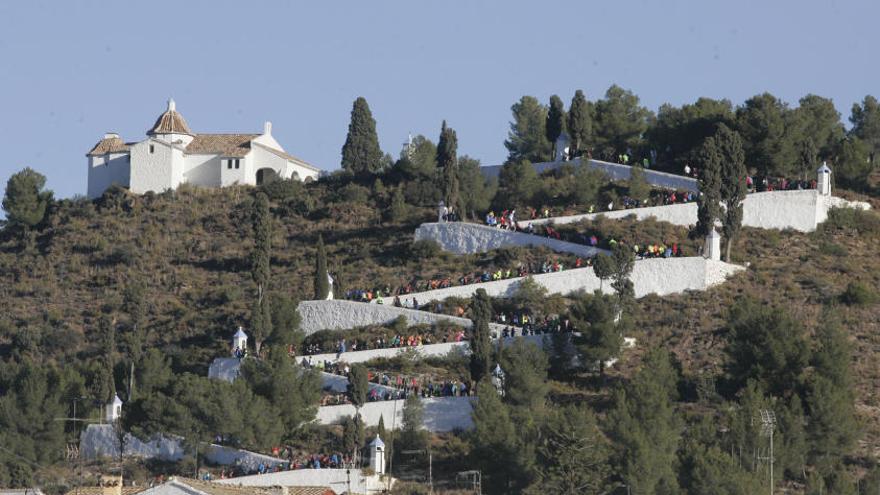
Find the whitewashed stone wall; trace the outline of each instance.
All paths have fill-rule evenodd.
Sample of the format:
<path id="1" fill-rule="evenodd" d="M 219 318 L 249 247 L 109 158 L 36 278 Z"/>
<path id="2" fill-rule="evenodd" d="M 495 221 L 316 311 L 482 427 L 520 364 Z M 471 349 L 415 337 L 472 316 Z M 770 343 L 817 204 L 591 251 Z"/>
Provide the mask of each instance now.
<path id="1" fill-rule="evenodd" d="M 462 429 L 470 429 L 473 425 L 471 414 L 472 408 L 471 403 L 474 397 L 441 397 L 422 399 L 424 407 L 424 429 L 433 432 L 444 432 Z M 370 402 L 360 409 L 360 413 L 366 426 L 377 426 L 380 418 L 384 418 L 385 428 L 400 428 L 402 424 L 402 413 L 405 400 Z M 347 418 L 355 415 L 355 409 L 353 405 L 322 406 L 317 413 L 317 419 L 320 424 L 340 424 Z"/>
<path id="2" fill-rule="evenodd" d="M 869 203 L 849 201 L 838 197 L 820 195 L 817 190 L 796 190 L 794 191 L 773 191 L 748 194 L 743 203 L 743 225 L 748 227 L 785 230 L 791 229 L 803 232 L 814 232 L 818 225 L 826 220 L 828 211 L 831 207 L 846 208 L 871 209 Z M 594 219 L 601 216 L 611 219 L 622 219 L 632 216 L 639 221 L 650 218 L 682 226 L 691 226 L 697 223 L 697 204 L 693 202 L 670 205 L 630 209 L 521 221 L 520 226 L 524 228 L 531 224 L 538 225 L 550 223 L 558 225 Z M 458 240 L 457 227 L 444 227 L 451 224 L 428 223 L 421 226 L 416 230 L 415 239 L 431 239 L 437 241 L 446 250 L 460 254 L 478 252 L 479 245 Z M 501 243 L 507 240 L 507 236 L 499 235 L 492 248 L 502 247 Z M 502 245 L 522 245 L 522 242 L 510 242 Z M 451 233 L 437 232 L 444 229 L 453 231 Z M 559 251 L 572 251 L 553 248 Z"/>
<path id="3" fill-rule="evenodd" d="M 187 453 L 181 443 L 180 438 L 163 436 L 153 440 L 146 442 L 126 433 L 125 448 L 125 455 L 136 457 L 169 461 L 180 461 Z M 113 426 L 108 424 L 90 424 L 82 433 L 80 439 L 80 453 L 86 459 L 96 459 L 101 457 L 118 458 L 119 447 L 118 442 Z M 261 462 L 271 467 L 285 463 L 282 459 L 248 451 L 211 444 L 202 452 L 209 462 L 220 465 L 230 465 L 237 464 L 249 469 L 256 469 Z"/>
<path id="4" fill-rule="evenodd" d="M 745 269 L 741 266 L 709 260 L 702 257 L 682 257 L 639 260 L 635 262 L 631 277 L 637 298 L 653 293 L 660 295 L 679 293 L 690 290 L 704 290 L 721 282 L 738 271 Z M 612 292 L 609 283 L 602 284 L 595 275 L 592 267 L 586 267 L 545 274 L 539 274 L 531 276 L 535 281 L 547 289 L 549 293 L 565 295 L 575 291 L 582 290 L 589 292 L 602 288 L 606 292 Z M 481 287 L 492 297 L 510 297 L 515 294 L 524 278 L 512 278 L 498 281 L 451 287 L 406 295 L 407 299 L 414 297 L 421 303 L 453 297 L 470 297 Z"/>
<path id="5" fill-rule="evenodd" d="M 215 480 L 215 483 L 237 486 L 272 487 L 290 487 L 307 486 L 330 487 L 336 493 L 345 493 L 348 489 L 348 482 L 351 481 L 351 493 L 356 494 L 371 494 L 384 492 L 387 483 L 378 475 L 365 475 L 361 469 L 321 469 L 305 469 L 275 472 L 263 474 Z M 393 483 L 394 479 L 388 479 L 389 484 Z"/>
<path id="6" fill-rule="evenodd" d="M 424 324 L 433 324 L 443 321 L 448 321 L 456 325 L 469 329 L 472 323 L 469 319 L 391 306 L 392 299 L 388 297 L 383 305 L 365 303 L 343 300 L 304 301 L 299 304 L 298 311 L 301 317 L 300 329 L 307 335 L 326 329 L 334 330 L 349 329 L 362 326 L 391 323 L 400 316 L 405 316 L 409 325 Z M 490 323 L 490 328 L 497 329 L 503 328 Z"/>
<path id="7" fill-rule="evenodd" d="M 592 247 L 545 237 L 510 231 L 476 224 L 461 222 L 449 222 L 447 223 L 428 223 L 422 224 L 416 229 L 414 240 L 431 240 L 437 242 L 444 250 L 458 254 L 467 254 L 483 252 L 509 246 L 545 246 L 557 252 L 567 252 L 584 257 L 589 257 L 609 251 Z"/>
<path id="8" fill-rule="evenodd" d="M 698 191 L 698 184 L 696 179 L 684 176 L 646 169 L 645 176 L 647 182 L 657 187 L 679 190 Z M 632 168 L 631 166 L 597 160 L 591 160 L 587 163 L 592 169 L 602 170 L 611 180 L 629 180 Z M 555 169 L 567 164 L 577 167 L 581 165 L 583 159 L 577 158 L 570 161 L 548 162 L 535 163 L 533 165 L 537 173 Z M 481 171 L 486 178 L 498 178 L 502 165 L 481 167 Z"/>

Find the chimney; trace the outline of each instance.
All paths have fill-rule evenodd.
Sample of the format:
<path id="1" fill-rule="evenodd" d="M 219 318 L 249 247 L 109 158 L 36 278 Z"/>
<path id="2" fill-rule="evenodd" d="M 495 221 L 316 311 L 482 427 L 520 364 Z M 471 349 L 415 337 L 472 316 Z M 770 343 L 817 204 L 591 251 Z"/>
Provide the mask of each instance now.
<path id="1" fill-rule="evenodd" d="M 122 495 L 122 475 L 101 475 L 101 495 Z"/>
<path id="2" fill-rule="evenodd" d="M 106 132 L 103 139 L 117 139 L 120 137 L 118 133 L 114 132 Z"/>
<path id="3" fill-rule="evenodd" d="M 271 135 L 272 128 L 272 124 L 269 120 L 264 122 L 264 127 L 263 134 L 266 135 Z"/>

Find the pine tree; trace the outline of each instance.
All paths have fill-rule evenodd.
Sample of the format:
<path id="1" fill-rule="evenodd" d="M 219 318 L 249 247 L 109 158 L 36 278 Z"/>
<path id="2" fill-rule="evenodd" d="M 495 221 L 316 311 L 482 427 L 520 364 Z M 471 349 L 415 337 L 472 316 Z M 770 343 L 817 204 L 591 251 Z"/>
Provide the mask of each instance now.
<path id="1" fill-rule="evenodd" d="M 806 404 L 809 411 L 808 433 L 810 441 L 810 459 L 821 468 L 826 469 L 849 452 L 851 448 L 859 437 L 860 427 L 855 413 L 853 383 L 850 370 L 851 346 L 844 332 L 834 320 L 818 329 L 817 336 L 819 347 L 812 359 L 814 373 L 809 382 Z"/>
<path id="2" fill-rule="evenodd" d="M 319 234 L 317 246 L 316 265 L 314 279 L 314 300 L 326 300 L 329 294 L 330 289 L 327 266 L 327 260 L 325 248 L 322 235 Z"/>
<path id="3" fill-rule="evenodd" d="M 551 144 L 552 159 L 555 160 L 559 150 L 556 148 L 558 138 L 566 131 L 567 117 L 562 100 L 556 95 L 552 95 L 550 99 L 550 104 L 546 120 L 545 131 L 547 139 Z"/>
<path id="4" fill-rule="evenodd" d="M 253 214 L 254 248 L 252 255 L 252 274 L 257 290 L 256 298 L 252 307 L 251 328 L 257 355 L 259 355 L 263 341 L 271 336 L 272 330 L 271 314 L 268 294 L 271 269 L 271 238 L 272 234 L 271 217 L 268 198 L 264 192 L 258 192 L 255 199 Z"/>
<path id="5" fill-rule="evenodd" d="M 599 429 L 594 415 L 585 407 L 566 406 L 552 411 L 543 427 L 539 445 L 537 449 L 538 463 L 541 467 L 538 473 L 538 478 L 524 493 L 539 495 L 549 493 L 570 495 L 607 493 L 610 486 L 611 470 L 609 460 L 609 449 L 607 443 Z"/>
<path id="6" fill-rule="evenodd" d="M 6 214 L 7 225 L 20 231 L 27 241 L 28 246 L 33 244 L 32 229 L 42 222 L 45 217 L 49 205 L 52 201 L 53 196 L 52 191 L 44 191 L 46 177 L 28 167 L 14 174 L 8 179 L 2 206 Z"/>
<path id="7" fill-rule="evenodd" d="M 376 130 L 376 125 L 367 102 L 363 97 L 358 97 L 354 102 L 351 114 L 351 119 L 346 140 L 342 149 L 342 168 L 347 171 L 356 175 L 362 176 L 379 173 L 382 162 L 382 155 Z"/>
<path id="8" fill-rule="evenodd" d="M 484 478 L 482 485 L 489 494 L 501 494 L 512 493 L 509 489 L 518 467 L 515 462 L 517 453 L 515 428 L 508 411 L 508 407 L 502 402 L 496 390 L 489 380 L 485 379 L 477 384 L 477 400 L 473 405 L 472 417 L 474 426 L 471 436 L 471 464 L 480 469 Z"/>
<path id="9" fill-rule="evenodd" d="M 546 122 L 548 111 L 534 96 L 523 96 L 519 101 L 511 107 L 513 117 L 508 134 L 508 138 L 504 143 L 509 152 L 508 162 L 515 162 L 526 160 L 534 163 L 545 162 L 551 160 L 551 144 L 546 135 Z"/>
<path id="10" fill-rule="evenodd" d="M 612 434 L 620 450 L 622 469 L 620 474 L 632 493 L 675 493 L 678 487 L 675 466 L 680 426 L 672 404 L 676 397 L 677 373 L 666 350 L 652 349 L 646 357 L 642 368 L 633 378 L 624 391 L 617 393 L 615 409 L 611 413 Z"/>
<path id="11" fill-rule="evenodd" d="M 720 155 L 721 161 L 720 173 L 721 179 L 718 189 L 720 202 L 725 205 L 724 210 L 720 209 L 722 225 L 722 233 L 725 238 L 726 245 L 725 252 L 725 261 L 730 262 L 730 255 L 732 246 L 742 227 L 743 209 L 743 202 L 747 194 L 745 157 L 742 145 L 742 140 L 737 132 L 732 130 L 723 124 L 719 124 L 714 139 Z"/>
<path id="12" fill-rule="evenodd" d="M 703 239 L 714 229 L 715 223 L 721 216 L 721 191 L 722 155 L 714 136 L 705 139 L 703 143 L 697 151 L 695 162 L 698 168 L 699 174 L 698 180 L 700 192 L 698 196 L 698 218 L 696 226 L 692 231 L 692 236 L 698 239 Z"/>
<path id="13" fill-rule="evenodd" d="M 493 351 L 490 336 L 489 323 L 493 315 L 492 303 L 485 289 L 478 289 L 472 299 L 471 309 L 473 326 L 470 342 L 471 353 L 470 362 L 471 379 L 475 383 L 479 382 L 491 372 Z"/>
<path id="14" fill-rule="evenodd" d="M 363 421 L 360 414 L 356 414 L 347 418 L 343 424 L 343 449 L 351 453 L 355 465 L 359 465 L 359 461 L 360 457 L 359 453 L 365 442 L 365 429 Z"/>
<path id="15" fill-rule="evenodd" d="M 618 356 L 623 342 L 623 336 L 615 320 L 617 312 L 617 304 L 613 297 L 597 291 L 593 294 L 586 294 L 578 298 L 570 308 L 570 316 L 573 326 L 581 331 L 581 337 L 576 338 L 577 347 L 584 357 L 589 363 L 598 363 L 600 375 L 605 373 L 605 362 Z"/>
<path id="16" fill-rule="evenodd" d="M 447 127 L 445 119 L 442 124 L 440 135 L 437 147 L 437 154 L 436 161 L 442 177 L 443 193 L 443 198 L 447 206 L 453 208 L 460 209 L 457 149 L 457 137 L 454 129 Z"/>
<path id="17" fill-rule="evenodd" d="M 534 166 L 527 160 L 510 161 L 503 165 L 499 173 L 498 190 L 494 201 L 499 208 L 521 208 L 530 205 L 540 185 Z"/>
<path id="18" fill-rule="evenodd" d="M 581 152 L 587 148 L 591 141 L 593 129 L 591 111 L 589 104 L 582 90 L 577 90 L 571 102 L 568 117 L 568 121 L 567 125 L 570 136 L 571 142 L 570 148 L 571 152 L 571 156 L 580 156 Z"/>

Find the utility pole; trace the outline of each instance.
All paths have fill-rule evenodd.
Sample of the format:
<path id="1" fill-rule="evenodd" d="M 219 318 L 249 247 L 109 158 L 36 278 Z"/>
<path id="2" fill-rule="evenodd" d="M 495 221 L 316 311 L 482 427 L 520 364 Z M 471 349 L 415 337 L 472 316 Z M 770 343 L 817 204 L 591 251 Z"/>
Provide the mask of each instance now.
<path id="1" fill-rule="evenodd" d="M 770 495 L 774 494 L 773 473 L 774 456 L 773 451 L 773 436 L 777 421 L 774 411 L 767 409 L 763 409 L 759 411 L 761 424 L 761 436 L 769 436 L 769 457 L 766 459 L 769 460 L 769 491 Z"/>

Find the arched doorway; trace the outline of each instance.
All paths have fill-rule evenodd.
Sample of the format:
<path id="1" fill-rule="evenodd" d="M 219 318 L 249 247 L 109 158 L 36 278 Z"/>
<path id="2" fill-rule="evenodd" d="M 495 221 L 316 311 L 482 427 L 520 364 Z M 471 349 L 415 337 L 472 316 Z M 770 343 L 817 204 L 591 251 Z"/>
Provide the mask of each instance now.
<path id="1" fill-rule="evenodd" d="M 256 171 L 256 184 L 261 185 L 266 184 L 278 179 L 279 177 L 275 170 L 271 168 L 263 168 Z"/>

